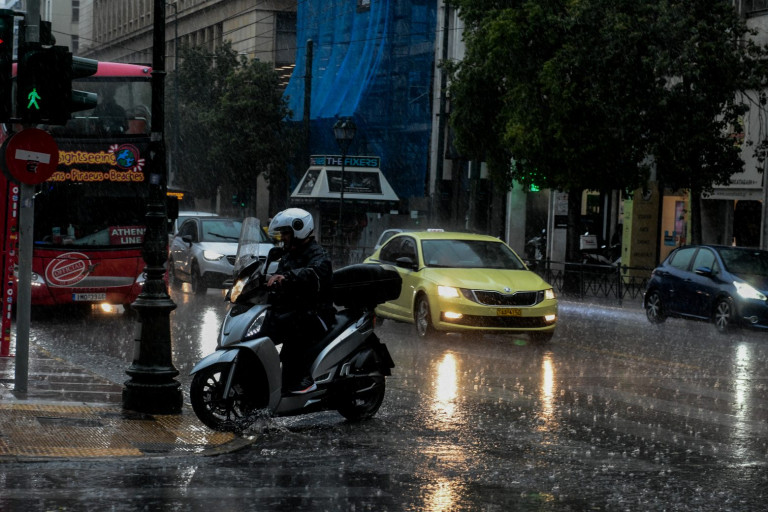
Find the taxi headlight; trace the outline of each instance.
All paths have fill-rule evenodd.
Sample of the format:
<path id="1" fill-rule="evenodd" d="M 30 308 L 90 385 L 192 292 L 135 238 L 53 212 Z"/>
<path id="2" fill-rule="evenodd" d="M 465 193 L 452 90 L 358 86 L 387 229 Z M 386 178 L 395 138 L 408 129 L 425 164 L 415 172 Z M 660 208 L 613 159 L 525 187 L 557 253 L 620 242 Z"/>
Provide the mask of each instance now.
<path id="1" fill-rule="evenodd" d="M 551 300 L 555 299 L 555 294 L 552 288 L 544 290 L 537 291 L 536 301 L 536 305 L 546 300 Z"/>
<path id="2" fill-rule="evenodd" d="M 438 286 L 438 296 L 445 298 L 459 298 L 459 291 L 456 287 L 442 286 Z"/>
<path id="3" fill-rule="evenodd" d="M 748 299 L 752 299 L 766 301 L 766 296 L 752 286 L 746 283 L 734 281 L 734 285 L 738 294 L 743 298 Z"/>

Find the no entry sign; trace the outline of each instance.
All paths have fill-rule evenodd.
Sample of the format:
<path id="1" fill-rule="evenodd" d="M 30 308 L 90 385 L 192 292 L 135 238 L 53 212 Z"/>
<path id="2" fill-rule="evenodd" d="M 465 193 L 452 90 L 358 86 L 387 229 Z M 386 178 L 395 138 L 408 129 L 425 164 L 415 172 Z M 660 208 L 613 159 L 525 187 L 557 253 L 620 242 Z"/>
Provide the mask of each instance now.
<path id="1" fill-rule="evenodd" d="M 44 182 L 52 176 L 58 165 L 59 153 L 57 144 L 51 135 L 44 131 L 36 128 L 28 128 L 13 135 L 4 143 L 3 168 L 12 180 L 24 184 L 34 185 Z"/>

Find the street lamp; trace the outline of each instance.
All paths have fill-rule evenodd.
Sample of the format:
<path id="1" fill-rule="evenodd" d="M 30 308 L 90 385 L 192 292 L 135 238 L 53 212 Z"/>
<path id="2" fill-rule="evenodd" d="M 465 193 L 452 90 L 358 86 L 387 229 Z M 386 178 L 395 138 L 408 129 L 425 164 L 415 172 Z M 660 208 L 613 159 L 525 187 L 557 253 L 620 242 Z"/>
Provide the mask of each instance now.
<path id="1" fill-rule="evenodd" d="M 126 372 L 131 378 L 124 383 L 122 396 L 124 409 L 151 414 L 181 414 L 183 399 L 180 384 L 174 378 L 179 373 L 173 365 L 170 332 L 170 313 L 177 307 L 168 294 L 164 279 L 167 256 L 167 236 L 166 185 L 167 175 L 164 131 L 165 23 L 165 5 L 163 0 L 154 0 L 152 95 L 152 136 L 149 164 L 149 196 L 147 204 L 145 239 L 142 254 L 146 264 L 144 271 L 146 277 L 143 289 L 132 306 L 140 316 L 140 328 L 134 344 L 134 361 Z"/>
<path id="2" fill-rule="evenodd" d="M 350 117 L 337 120 L 333 128 L 335 138 L 342 152 L 341 159 L 341 186 L 340 191 L 339 214 L 337 228 L 337 233 L 341 243 L 342 239 L 342 227 L 345 179 L 345 163 L 347 152 L 356 132 L 356 125 Z M 334 258 L 334 254 L 335 243 L 332 246 L 331 257 Z"/>

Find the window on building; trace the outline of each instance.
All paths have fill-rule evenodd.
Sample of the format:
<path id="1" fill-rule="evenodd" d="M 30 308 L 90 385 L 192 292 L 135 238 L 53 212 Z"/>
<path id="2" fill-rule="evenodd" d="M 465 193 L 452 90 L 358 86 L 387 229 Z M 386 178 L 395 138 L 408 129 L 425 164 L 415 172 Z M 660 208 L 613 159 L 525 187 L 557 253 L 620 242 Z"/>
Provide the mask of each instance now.
<path id="1" fill-rule="evenodd" d="M 761 11 L 765 11 L 768 10 L 768 0 L 742 0 L 740 3 L 740 11 L 742 15 L 747 15 Z"/>
<path id="2" fill-rule="evenodd" d="M 275 56 L 275 64 L 279 65 L 294 64 L 296 48 L 296 30 L 297 20 L 295 12 L 276 12 L 276 19 Z"/>

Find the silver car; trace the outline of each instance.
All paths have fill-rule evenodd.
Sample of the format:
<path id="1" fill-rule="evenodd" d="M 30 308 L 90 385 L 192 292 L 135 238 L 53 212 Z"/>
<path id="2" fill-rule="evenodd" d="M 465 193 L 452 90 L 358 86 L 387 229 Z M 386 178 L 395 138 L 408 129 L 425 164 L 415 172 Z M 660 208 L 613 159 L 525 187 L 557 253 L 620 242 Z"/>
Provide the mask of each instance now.
<path id="1" fill-rule="evenodd" d="M 204 294 L 208 288 L 226 289 L 232 285 L 233 269 L 242 223 L 242 218 L 208 217 L 190 217 L 181 224 L 171 243 L 168 266 L 169 270 L 169 284 L 174 289 L 181 289 L 184 282 L 188 282 L 193 293 Z M 270 248 L 275 245 L 262 230 L 264 244 L 259 250 L 260 256 L 265 258 Z"/>

